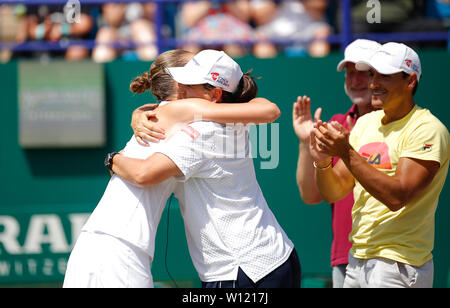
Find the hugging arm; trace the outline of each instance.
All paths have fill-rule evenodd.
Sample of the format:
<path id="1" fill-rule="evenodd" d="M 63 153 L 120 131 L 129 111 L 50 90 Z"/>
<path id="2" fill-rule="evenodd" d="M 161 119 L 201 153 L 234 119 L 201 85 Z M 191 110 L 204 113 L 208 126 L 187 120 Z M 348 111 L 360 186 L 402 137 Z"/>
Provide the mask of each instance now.
<path id="1" fill-rule="evenodd" d="M 258 97 L 251 100 L 247 103 L 220 103 L 212 104 L 205 101 L 193 101 L 192 106 L 196 115 L 201 115 L 205 121 L 210 121 L 224 124 L 231 123 L 254 124 L 270 123 L 274 121 L 279 117 L 281 113 L 277 105 L 262 97 Z"/>
<path id="2" fill-rule="evenodd" d="M 159 141 L 160 139 L 164 139 L 164 135 L 165 131 L 159 126 L 155 123 L 151 121 L 151 118 L 154 118 L 156 114 L 155 110 L 158 106 L 158 104 L 146 104 L 139 107 L 133 111 L 132 116 L 131 126 L 133 130 L 136 140 L 142 145 L 147 146 L 147 143 L 142 139 L 146 139 L 150 141 L 155 142 Z"/>
<path id="3" fill-rule="evenodd" d="M 194 98 L 179 100 L 164 106 L 165 112 L 168 117 L 175 119 L 177 123 L 182 123 L 187 124 L 196 121 L 210 121 L 225 124 L 232 123 L 253 124 L 270 123 L 276 120 L 280 115 L 280 111 L 277 105 L 264 98 L 257 97 L 246 103 L 215 103 L 202 99 Z M 131 125 L 138 142 L 143 145 L 147 144 L 141 140 L 146 139 L 157 143 L 160 139 L 164 139 L 165 130 L 150 119 L 157 116 L 156 111 L 144 111 L 138 108 L 133 113 Z"/>
<path id="4" fill-rule="evenodd" d="M 173 176 L 182 175 L 181 171 L 173 161 L 165 155 L 161 153 L 155 153 L 145 160 L 130 158 L 121 154 L 115 155 L 113 159 L 112 171 L 124 179 L 136 186 L 143 187 L 158 184 Z"/>

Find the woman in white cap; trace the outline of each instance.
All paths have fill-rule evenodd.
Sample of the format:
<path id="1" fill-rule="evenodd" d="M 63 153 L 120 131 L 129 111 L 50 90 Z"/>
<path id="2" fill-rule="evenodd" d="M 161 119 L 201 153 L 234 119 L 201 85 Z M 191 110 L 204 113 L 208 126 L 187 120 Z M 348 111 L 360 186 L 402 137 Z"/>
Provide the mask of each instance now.
<path id="1" fill-rule="evenodd" d="M 69 259 L 63 287 L 153 287 L 153 282 L 150 269 L 154 251 L 156 230 L 164 207 L 169 197 L 175 189 L 176 179 L 162 176 L 150 187 L 140 188 L 132 185 L 118 176 L 113 175 L 98 205 L 83 228 Z M 150 68 L 150 77 L 146 82 L 151 84 L 152 94 L 161 101 L 177 99 L 177 84 L 163 69 L 168 66 L 180 66 L 185 64 L 193 57 L 192 53 L 181 50 L 171 50 L 160 55 Z M 158 147 L 163 147 L 164 143 L 158 144 L 153 143 L 148 147 L 140 146 L 133 135 L 123 152 L 124 156 L 139 158 L 145 158 L 157 151 Z M 259 103 L 241 104 L 244 108 L 250 104 L 252 109 L 263 119 L 267 119 L 271 116 L 261 114 L 272 112 L 274 120 L 279 113 L 275 105 L 263 99 L 257 99 Z M 217 109 L 208 108 L 204 115 L 219 122 L 221 118 L 229 116 L 229 112 Z M 199 99 L 182 102 L 187 106 L 196 107 L 195 111 L 202 112 L 205 101 Z M 194 112 L 187 110 L 178 119 L 187 123 L 194 120 Z M 139 78 L 132 82 L 131 89 L 138 92 L 143 80 Z M 172 122 L 166 121 L 166 117 L 163 112 L 158 118 L 165 128 L 169 128 Z M 104 163 L 109 167 L 114 154 L 110 154 Z M 162 111 L 166 107 L 157 108 Z"/>
<path id="2" fill-rule="evenodd" d="M 130 158 L 123 155 L 115 155 L 112 161 L 112 171 L 132 183 L 142 186 L 151 185 L 158 177 L 156 171 L 167 177 L 176 176 L 179 181 L 175 190 L 175 196 L 179 199 L 186 228 L 186 233 L 190 255 L 204 287 L 300 287 L 300 264 L 293 245 L 277 221 L 267 204 L 257 181 L 250 152 L 247 127 L 239 125 L 230 128 L 216 123 L 203 121 L 194 123 L 181 129 L 165 142 L 165 147 L 159 148 L 155 154 L 144 160 Z M 247 93 L 252 96 L 256 95 L 256 85 L 250 76 L 243 74 L 238 64 L 223 52 L 212 50 L 203 50 L 183 67 L 174 67 L 166 69 L 178 84 L 180 94 L 186 97 L 196 97 L 208 99 L 212 104 L 224 102 L 239 101 L 241 97 Z"/>

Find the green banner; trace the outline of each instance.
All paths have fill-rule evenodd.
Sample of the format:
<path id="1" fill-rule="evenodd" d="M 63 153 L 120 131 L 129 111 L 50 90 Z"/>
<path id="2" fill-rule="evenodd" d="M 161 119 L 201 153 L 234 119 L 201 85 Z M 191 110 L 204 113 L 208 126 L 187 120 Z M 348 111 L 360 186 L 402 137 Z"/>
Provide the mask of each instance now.
<path id="1" fill-rule="evenodd" d="M 44 64 L 34 61 L 21 61 L 18 66 L 19 130 L 19 140 L 22 148 L 99 147 L 105 144 L 104 80 L 103 75 L 103 65 L 91 62 L 80 62 L 74 63 L 62 61 L 57 61 Z"/>
<path id="2" fill-rule="evenodd" d="M 0 133 L 0 167 L 3 177 L 0 187 L 0 285 L 61 283 L 66 262 L 82 219 L 77 216 L 92 212 L 107 186 L 110 176 L 103 163 L 106 153 L 123 149 L 132 135 L 129 116 L 137 106 L 155 101 L 149 92 L 137 96 L 128 89 L 133 79 L 149 69 L 151 63 L 116 60 L 99 66 L 103 72 L 106 130 L 104 147 L 42 148 L 25 148 L 19 144 L 19 94 L 21 89 L 19 71 L 22 61 L 13 61 L 0 65 L 0 113 L 2 117 Z M 318 59 L 280 57 L 273 59 L 239 58 L 238 62 L 244 70 L 253 68 L 254 76 L 262 76 L 258 81 L 259 96 L 268 98 L 279 106 L 281 115 L 274 125 L 258 127 L 258 134 L 251 134 L 256 175 L 265 198 L 273 213 L 296 247 L 302 267 L 304 281 L 310 277 L 320 277 L 314 283 L 331 279 L 330 255 L 332 237 L 331 228 L 331 209 L 325 202 L 311 207 L 302 202 L 295 179 L 298 154 L 298 140 L 292 128 L 292 104 L 300 94 L 312 97 L 311 109 L 323 108 L 322 119 L 328 121 L 333 114 L 346 112 L 352 106 L 344 90 L 344 72 L 336 72 L 336 66 L 343 57 L 342 53 L 333 53 L 327 57 Z M 186 242 L 184 223 L 179 209 L 172 204 L 171 210 L 164 212 L 157 232 L 155 256 L 152 266 L 154 281 L 170 281 L 169 273 L 175 280 L 194 281 L 199 286 L 198 276 L 192 264 Z M 430 109 L 446 126 L 450 128 L 450 92 L 445 90 L 450 83 L 449 75 L 441 68 L 450 67 L 449 53 L 441 50 L 420 50 L 420 57 L 425 73 L 414 99 L 419 106 Z M 450 226 L 450 191 L 447 184 L 442 191 L 436 215 L 435 247 L 433 251 L 435 270 L 434 287 L 448 287 L 450 279 L 450 248 L 449 244 Z M 54 80 L 48 83 L 62 88 L 57 72 L 73 73 L 72 81 L 91 81 L 90 70 L 80 75 L 75 66 L 84 67 L 82 63 L 73 64 L 66 62 L 51 74 Z M 36 62 L 34 70 L 28 72 L 28 79 L 42 79 L 50 68 Z M 83 141 L 90 137 L 88 133 L 82 133 Z M 94 62 L 85 65 L 95 67 Z"/>
<path id="3" fill-rule="evenodd" d="M 0 215 L 0 283 L 4 283 L 61 282 L 64 276 L 69 255 L 73 247 L 75 241 L 81 229 L 90 213 L 62 213 L 58 214 L 52 213 L 50 214 L 32 214 Z"/>

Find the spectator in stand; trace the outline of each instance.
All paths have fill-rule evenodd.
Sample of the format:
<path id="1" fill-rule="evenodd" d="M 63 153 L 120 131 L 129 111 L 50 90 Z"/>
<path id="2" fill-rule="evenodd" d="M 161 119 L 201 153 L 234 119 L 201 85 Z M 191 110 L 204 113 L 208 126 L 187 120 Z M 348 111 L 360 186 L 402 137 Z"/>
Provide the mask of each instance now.
<path id="1" fill-rule="evenodd" d="M 13 42 L 20 43 L 26 40 L 26 20 L 25 16 L 26 8 L 22 5 L 0 5 L 0 42 Z M 0 62 L 8 62 L 13 55 L 13 51 L 5 48 L 6 49 L 0 49 Z"/>
<path id="2" fill-rule="evenodd" d="M 366 1 L 357 1 L 353 0 L 351 9 L 352 29 L 355 33 L 380 32 L 389 32 L 396 31 L 398 27 L 405 23 L 409 18 L 413 18 L 416 14 L 415 12 L 417 8 L 415 4 L 415 0 L 384 0 L 382 5 L 379 6 L 380 10 L 379 16 L 381 19 L 379 23 L 375 22 L 372 23 L 367 21 L 367 16 L 371 10 L 367 5 Z M 336 20 L 338 22 L 337 27 L 339 27 L 341 23 L 341 5 L 336 13 L 338 14 Z"/>
<path id="3" fill-rule="evenodd" d="M 81 8 L 82 10 L 79 16 L 79 22 L 68 22 L 63 10 L 59 7 L 42 5 L 37 7 L 29 7 L 27 10 L 28 14 L 27 19 L 28 38 L 34 40 L 44 40 L 54 42 L 59 41 L 65 38 L 72 39 L 81 39 L 85 38 L 90 34 L 93 27 L 93 21 L 91 16 L 86 12 L 84 7 Z M 71 61 L 75 61 L 87 58 L 89 55 L 89 49 L 79 45 L 73 45 L 68 47 L 65 53 L 65 59 Z"/>
<path id="4" fill-rule="evenodd" d="M 156 5 L 153 1 L 148 3 L 107 3 L 102 6 L 102 19 L 96 37 L 97 46 L 93 50 L 93 60 L 97 62 L 108 62 L 114 60 L 117 56 L 121 54 L 125 57 L 137 58 L 143 61 L 150 61 L 156 58 L 158 51 L 155 45 L 156 36 L 153 21 Z M 126 45 L 121 46 L 120 41 L 131 41 L 137 45 L 135 52 L 123 52 L 128 49 Z"/>
<path id="5" fill-rule="evenodd" d="M 269 58 L 274 57 L 281 51 L 293 56 L 308 54 L 313 57 L 321 57 L 326 56 L 329 52 L 330 46 L 326 39 L 331 34 L 332 30 L 330 26 L 326 21 L 326 12 L 328 5 L 328 1 L 324 0 L 283 0 L 279 2 L 276 8 L 266 0 L 255 0 L 252 2 L 253 8 L 260 9 L 264 7 L 269 20 L 261 25 L 256 24 L 256 39 L 260 41 L 254 48 L 254 55 L 261 58 Z M 282 46 L 278 47 L 273 43 L 268 41 L 274 39 L 293 40 L 304 41 L 287 47 Z"/>
<path id="6" fill-rule="evenodd" d="M 352 26 L 352 32 L 357 33 L 384 32 L 421 32 L 442 31 L 449 28 L 448 15 L 447 16 L 447 28 L 445 25 L 445 6 L 449 12 L 450 1 L 446 0 L 383 0 L 381 5 L 379 6 L 380 10 L 379 14 L 380 22 L 368 22 L 367 17 L 372 15 L 371 11 L 373 8 L 367 6 L 366 1 L 361 1 L 353 0 L 351 12 Z M 428 47 L 432 46 L 439 47 L 443 47 L 442 42 L 430 41 L 423 42 L 414 42 L 410 44 L 411 47 L 416 48 Z M 340 28 L 341 20 L 340 8 L 338 9 L 336 19 L 337 23 L 336 28 Z"/>
<path id="7" fill-rule="evenodd" d="M 249 0 L 239 0 L 221 3 L 213 0 L 214 1 L 191 1 L 183 3 L 178 14 L 177 23 L 178 37 L 185 41 L 183 49 L 197 53 L 199 50 L 207 48 L 212 49 L 223 49 L 226 53 L 232 57 L 239 57 L 248 53 L 248 48 L 235 42 L 250 43 L 253 38 L 253 30 L 249 23 L 250 11 Z"/>
<path id="8" fill-rule="evenodd" d="M 427 1 L 426 12 L 427 17 L 431 19 L 437 20 L 441 24 L 442 28 L 450 32 L 450 0 L 431 0 Z M 447 48 L 450 52 L 450 39 L 447 42 Z"/>
<path id="9" fill-rule="evenodd" d="M 255 39 L 261 38 L 263 36 L 258 33 L 258 29 L 270 23 L 274 18 L 277 13 L 278 6 L 276 1 L 272 0 L 250 0 L 250 18 L 255 30 Z M 253 50 L 256 57 L 263 58 L 270 58 L 275 56 L 277 52 L 275 45 L 269 42 L 258 42 L 254 45 Z"/>
<path id="10" fill-rule="evenodd" d="M 447 28 L 450 27 L 450 1 L 448 0 L 429 0 L 431 1 L 427 1 L 426 12 L 427 12 L 427 16 L 442 19 L 442 20 L 444 24 Z"/>

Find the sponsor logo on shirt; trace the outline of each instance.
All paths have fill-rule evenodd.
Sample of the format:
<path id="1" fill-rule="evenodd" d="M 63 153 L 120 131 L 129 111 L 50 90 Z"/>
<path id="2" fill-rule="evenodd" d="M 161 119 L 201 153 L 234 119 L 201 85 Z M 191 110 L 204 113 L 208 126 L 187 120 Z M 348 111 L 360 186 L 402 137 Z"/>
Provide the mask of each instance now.
<path id="1" fill-rule="evenodd" d="M 200 135 L 200 133 L 192 127 L 188 125 L 185 125 L 181 130 L 194 140 Z"/>
<path id="2" fill-rule="evenodd" d="M 392 167 L 389 155 L 389 149 L 387 144 L 383 142 L 376 142 L 363 145 L 358 152 L 360 155 L 374 167 L 378 169 L 392 169 Z"/>
<path id="3" fill-rule="evenodd" d="M 423 150 L 426 151 L 431 151 L 432 147 L 432 144 L 426 144 L 426 142 L 423 146 Z"/>

